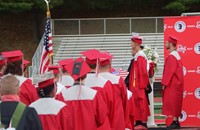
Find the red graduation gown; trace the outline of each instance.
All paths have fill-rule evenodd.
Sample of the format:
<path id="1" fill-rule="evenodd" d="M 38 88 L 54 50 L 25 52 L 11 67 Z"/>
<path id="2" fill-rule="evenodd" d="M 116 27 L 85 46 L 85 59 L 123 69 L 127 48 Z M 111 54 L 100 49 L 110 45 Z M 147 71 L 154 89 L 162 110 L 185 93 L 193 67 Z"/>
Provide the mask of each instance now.
<path id="1" fill-rule="evenodd" d="M 83 85 L 82 86 L 78 85 L 74 85 L 69 88 L 65 89 L 61 92 L 63 97 L 63 98 L 57 99 L 60 100 L 64 99 L 63 103 L 64 102 L 67 103 L 68 106 L 72 115 L 72 118 L 73 130 L 97 130 L 97 128 L 101 126 L 105 122 L 107 115 L 107 108 L 105 103 L 101 95 L 97 93 L 97 91 Z"/>
<path id="2" fill-rule="evenodd" d="M 24 77 L 22 76 L 14 76 L 20 81 L 19 85 L 20 83 L 20 89 L 19 93 L 20 101 L 27 105 L 27 106 L 31 104 L 31 103 L 35 101 L 39 98 L 37 92 L 36 88 L 35 87 L 32 83 L 32 80 Z"/>
<path id="3" fill-rule="evenodd" d="M 133 99 L 132 92 L 128 90 L 127 91 L 128 100 L 129 108 L 128 106 L 129 114 L 129 119 L 126 123 L 127 125 L 126 126 L 128 127 L 125 127 L 131 130 L 133 130 L 134 126 L 134 111 L 133 106 L 134 100 Z"/>
<path id="4" fill-rule="evenodd" d="M 44 130 L 72 130 L 72 121 L 71 114 L 66 104 L 60 101 L 58 101 L 52 98 L 41 98 L 32 103 L 30 106 L 31 107 L 35 108 L 37 112 L 42 123 L 43 129 Z"/>
<path id="5" fill-rule="evenodd" d="M 161 84 L 166 86 L 163 92 L 163 109 L 162 114 L 165 115 L 170 115 L 176 117 L 177 117 L 181 116 L 182 106 L 183 96 L 184 80 L 183 71 L 183 67 L 180 56 L 179 55 L 177 51 L 172 51 L 166 59 L 164 67 L 162 82 L 163 83 Z"/>
<path id="6" fill-rule="evenodd" d="M 59 82 L 57 82 L 57 86 L 56 95 L 60 94 L 60 93 L 62 90 L 63 88 L 64 90 L 65 86 Z"/>
<path id="7" fill-rule="evenodd" d="M 107 106 L 108 114 L 108 118 L 102 126 L 97 129 L 100 130 L 107 130 L 111 129 L 110 123 L 109 119 L 111 119 L 111 114 L 112 112 L 114 107 L 113 106 L 113 91 L 111 82 L 107 80 L 101 76 L 99 74 L 97 77 L 95 73 L 90 73 L 88 74 L 87 75 L 87 76 L 85 80 L 85 86 L 89 87 L 93 89 L 97 90 L 97 92 L 101 94 Z"/>
<path id="8" fill-rule="evenodd" d="M 62 91 L 64 91 L 66 89 L 70 88 L 72 86 L 64 86 L 64 88 L 62 88 L 60 92 L 56 94 L 55 99 L 62 101 L 64 101 L 64 96 L 63 98 Z"/>
<path id="9" fill-rule="evenodd" d="M 138 120 L 146 122 L 148 118 L 149 115 L 150 117 L 150 112 L 147 99 L 145 92 L 145 90 L 147 87 L 149 82 L 148 71 L 147 59 L 145 55 L 142 51 L 140 51 L 136 54 L 135 59 L 135 60 L 132 64 L 130 74 L 130 90 L 133 94 L 134 102 L 134 108 L 133 108 L 135 112 L 134 117 L 135 115 L 135 120 Z"/>
<path id="10" fill-rule="evenodd" d="M 106 73 L 100 73 L 99 75 L 110 81 L 112 83 L 113 95 L 114 100 L 113 101 L 113 106 L 112 111 L 110 116 L 110 120 L 111 128 L 114 130 L 124 130 L 126 126 L 126 123 L 124 122 L 128 121 L 128 114 L 129 116 L 128 109 L 128 104 L 127 93 L 126 86 L 123 79 L 119 76 L 114 75 L 108 72 L 104 72 Z"/>

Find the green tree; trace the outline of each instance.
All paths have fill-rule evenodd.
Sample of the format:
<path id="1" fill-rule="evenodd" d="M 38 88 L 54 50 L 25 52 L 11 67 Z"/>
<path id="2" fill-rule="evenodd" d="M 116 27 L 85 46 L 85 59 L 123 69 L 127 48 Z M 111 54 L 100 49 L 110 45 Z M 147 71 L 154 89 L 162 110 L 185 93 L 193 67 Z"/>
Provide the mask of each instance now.
<path id="1" fill-rule="evenodd" d="M 123 5 L 125 3 L 124 0 L 65 0 L 65 2 L 64 3 L 66 7 L 76 10 L 84 9 L 87 10 L 98 10 L 96 9 L 108 10 L 113 9 L 120 6 L 121 5 Z"/>
<path id="2" fill-rule="evenodd" d="M 192 8 L 196 5 L 200 4 L 200 0 L 170 0 L 166 5 L 164 8 L 164 9 L 169 10 L 178 14 L 183 13 L 185 11 L 190 11 L 194 9 Z"/>
<path id="3" fill-rule="evenodd" d="M 44 0 L 0 0 L 0 11 L 3 12 L 7 12 L 20 13 L 26 11 L 30 11 L 32 12 L 33 26 L 34 27 L 33 34 L 34 34 L 33 38 L 34 42 L 38 43 L 40 39 L 41 36 L 40 31 L 40 23 L 44 21 L 41 19 L 45 18 L 44 13 L 45 15 L 44 11 L 46 10 L 46 4 Z M 50 3 L 50 8 L 53 8 L 62 4 L 63 4 L 63 0 L 51 0 Z M 43 14 L 42 16 L 40 15 Z"/>

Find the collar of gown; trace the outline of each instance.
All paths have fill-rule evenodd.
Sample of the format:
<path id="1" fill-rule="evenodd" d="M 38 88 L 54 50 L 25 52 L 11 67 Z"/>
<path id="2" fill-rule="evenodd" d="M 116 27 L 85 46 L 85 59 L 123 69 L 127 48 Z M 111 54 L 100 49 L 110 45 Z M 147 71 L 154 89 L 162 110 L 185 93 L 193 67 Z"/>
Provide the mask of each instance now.
<path id="1" fill-rule="evenodd" d="M 19 96 L 14 94 L 9 94 L 11 95 L 5 95 L 1 96 L 1 100 L 2 102 L 5 101 L 15 101 L 19 102 L 20 100 Z"/>

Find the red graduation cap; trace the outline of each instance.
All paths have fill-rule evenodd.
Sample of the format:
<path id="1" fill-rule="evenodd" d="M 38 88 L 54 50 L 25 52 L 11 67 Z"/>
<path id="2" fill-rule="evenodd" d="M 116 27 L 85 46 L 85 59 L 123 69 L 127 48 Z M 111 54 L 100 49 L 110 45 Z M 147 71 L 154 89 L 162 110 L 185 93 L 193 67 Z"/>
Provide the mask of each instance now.
<path id="1" fill-rule="evenodd" d="M 74 61 L 71 62 L 67 65 L 63 67 L 69 72 L 69 74 L 74 78 L 72 79 L 77 80 L 79 78 L 80 78 L 85 75 L 89 72 L 90 72 L 91 69 L 90 68 L 87 64 L 83 59 L 81 56 L 80 58 L 78 58 Z"/>
<path id="2" fill-rule="evenodd" d="M 41 89 L 53 84 L 54 84 L 54 78 L 53 78 L 46 80 L 38 83 L 39 89 Z"/>
<path id="3" fill-rule="evenodd" d="M 23 59 L 23 55 L 25 55 L 19 50 L 13 50 L 15 51 L 2 52 L 2 54 L 7 60 L 7 62 L 11 62 L 18 61 Z"/>
<path id="4" fill-rule="evenodd" d="M 6 60 L 1 54 L 0 59 L 0 65 L 5 65 L 6 61 Z"/>
<path id="5" fill-rule="evenodd" d="M 88 50 L 80 53 L 83 54 L 86 58 L 86 63 L 91 64 L 97 64 L 97 59 L 100 58 L 100 54 L 99 50 L 95 49 L 90 49 L 92 50 Z"/>
<path id="6" fill-rule="evenodd" d="M 66 59 L 58 61 L 58 64 L 63 68 L 61 69 L 65 70 L 64 67 L 66 65 L 70 63 L 71 62 L 73 62 L 73 59 Z"/>
<path id="7" fill-rule="evenodd" d="M 49 65 L 48 67 L 47 65 L 48 71 L 48 72 L 50 71 L 54 71 L 53 72 L 54 75 L 60 73 L 60 70 L 58 70 L 62 67 L 61 66 L 55 65 Z"/>
<path id="8" fill-rule="evenodd" d="M 23 59 L 23 64 L 25 69 L 29 63 L 30 65 L 30 61 Z"/>
<path id="9" fill-rule="evenodd" d="M 130 39 L 134 42 L 140 44 L 142 44 L 142 38 L 138 36 L 134 36 Z"/>
<path id="10" fill-rule="evenodd" d="M 100 65 L 103 66 L 107 65 L 111 63 L 111 59 L 113 58 L 111 54 L 109 52 L 105 51 L 103 51 L 102 53 L 101 51 Z"/>
<path id="11" fill-rule="evenodd" d="M 178 39 L 176 37 L 172 36 L 168 36 L 167 41 L 176 45 L 178 41 Z"/>

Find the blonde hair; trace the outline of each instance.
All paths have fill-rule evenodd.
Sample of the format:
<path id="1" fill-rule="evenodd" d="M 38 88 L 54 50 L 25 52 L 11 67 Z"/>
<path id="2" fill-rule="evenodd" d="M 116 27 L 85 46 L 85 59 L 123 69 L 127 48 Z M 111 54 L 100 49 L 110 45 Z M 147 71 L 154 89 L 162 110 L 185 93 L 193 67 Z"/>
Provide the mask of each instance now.
<path id="1" fill-rule="evenodd" d="M 3 95 L 14 94 L 18 94 L 19 88 L 19 80 L 17 78 L 10 74 L 3 76 L 1 80 L 0 81 L 0 94 Z"/>

